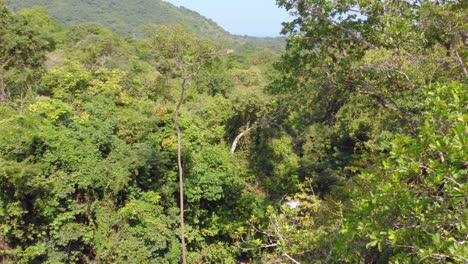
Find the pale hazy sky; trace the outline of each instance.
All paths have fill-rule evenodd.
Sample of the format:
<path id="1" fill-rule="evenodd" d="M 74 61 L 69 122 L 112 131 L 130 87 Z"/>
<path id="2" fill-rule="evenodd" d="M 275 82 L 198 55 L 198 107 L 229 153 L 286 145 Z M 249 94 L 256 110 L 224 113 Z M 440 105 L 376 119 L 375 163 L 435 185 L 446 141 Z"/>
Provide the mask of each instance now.
<path id="1" fill-rule="evenodd" d="M 288 13 L 283 9 L 277 8 L 275 0 L 164 0 L 179 6 L 183 6 L 193 10 L 213 20 L 226 30 L 234 34 L 257 36 L 279 36 L 282 27 L 281 23 L 290 19 Z"/>

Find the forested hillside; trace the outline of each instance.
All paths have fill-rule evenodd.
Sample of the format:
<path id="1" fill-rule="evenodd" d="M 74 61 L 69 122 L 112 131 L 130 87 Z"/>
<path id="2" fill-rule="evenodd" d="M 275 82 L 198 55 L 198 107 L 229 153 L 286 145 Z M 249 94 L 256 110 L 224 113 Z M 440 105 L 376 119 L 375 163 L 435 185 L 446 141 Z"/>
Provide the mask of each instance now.
<path id="1" fill-rule="evenodd" d="M 23 8 L 29 8 L 37 6 L 41 6 L 46 7 L 49 12 L 51 17 L 68 24 L 91 23 L 97 23 L 109 27 L 119 34 L 133 36 L 137 35 L 141 36 L 142 30 L 145 25 L 153 24 L 164 25 L 181 25 L 186 26 L 196 34 L 204 36 L 216 37 L 220 39 L 227 38 L 229 34 L 212 20 L 208 19 L 193 11 L 182 7 L 179 8 L 171 4 L 161 0 L 118 1 L 112 0 L 89 1 L 85 0 L 8 0 L 9 5 L 15 10 Z"/>
<path id="2" fill-rule="evenodd" d="M 117 1 L 113 0 L 101 0 L 97 1 L 77 0 L 8 0 L 9 5 L 15 10 L 40 6 L 45 7 L 52 18 L 69 25 L 73 25 L 83 23 L 95 23 L 108 27 L 118 34 L 125 36 L 137 37 L 140 38 L 144 36 L 145 27 L 151 25 L 180 26 L 184 27 L 190 32 L 198 37 L 207 38 L 219 42 L 223 42 L 228 44 L 234 48 L 238 48 L 254 50 L 266 48 L 277 50 L 282 50 L 286 41 L 282 38 L 266 38 L 232 35 L 219 26 L 213 21 L 189 9 L 182 7 L 177 7 L 169 3 L 162 0 Z"/>
<path id="3" fill-rule="evenodd" d="M 277 4 L 294 14 L 295 19 L 285 24 L 283 32 L 288 39 L 286 50 L 279 56 L 276 48 L 240 46 L 234 50 L 227 44 L 175 25 L 150 25 L 137 37 L 119 35 L 107 27 L 84 20 L 68 25 L 52 19 L 45 8 L 11 10 L 5 1 L 0 0 L 0 263 L 395 263 L 468 263 L 467 200 L 468 155 L 467 72 L 467 3 L 463 1 L 358 1 L 278 0 Z M 60 1 L 64 6 L 53 18 L 68 17 L 66 8 L 86 1 Z M 89 6 L 105 4 L 128 5 L 136 3 L 103 0 L 89 2 Z M 115 29 L 122 22 L 108 20 L 108 25 Z M 100 14 L 103 19 L 112 18 L 113 13 Z"/>

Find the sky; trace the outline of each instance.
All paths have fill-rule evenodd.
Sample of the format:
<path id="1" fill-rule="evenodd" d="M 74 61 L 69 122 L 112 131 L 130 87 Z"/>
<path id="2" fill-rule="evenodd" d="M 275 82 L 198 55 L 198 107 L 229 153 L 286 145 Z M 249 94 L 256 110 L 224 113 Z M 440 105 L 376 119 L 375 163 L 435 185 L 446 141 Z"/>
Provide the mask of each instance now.
<path id="1" fill-rule="evenodd" d="M 288 13 L 283 9 L 277 8 L 275 0 L 164 0 L 178 6 L 183 6 L 192 10 L 196 11 L 202 15 L 213 20 L 219 25 L 229 32 L 234 34 L 264 37 L 272 37 L 279 36 L 282 27 L 280 23 L 290 20 Z"/>

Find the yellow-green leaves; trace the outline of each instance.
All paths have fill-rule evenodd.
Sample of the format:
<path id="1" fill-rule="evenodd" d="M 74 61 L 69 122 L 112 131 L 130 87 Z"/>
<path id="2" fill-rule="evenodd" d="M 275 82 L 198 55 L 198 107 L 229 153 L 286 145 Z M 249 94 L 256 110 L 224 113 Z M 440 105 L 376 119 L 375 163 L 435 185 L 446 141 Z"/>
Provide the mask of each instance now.
<path id="1" fill-rule="evenodd" d="M 71 106 L 58 100 L 50 99 L 46 99 L 30 105 L 29 107 L 29 111 L 39 114 L 47 118 L 51 121 L 55 122 L 60 120 L 61 121 L 65 121 L 69 118 L 73 116 L 73 110 Z"/>

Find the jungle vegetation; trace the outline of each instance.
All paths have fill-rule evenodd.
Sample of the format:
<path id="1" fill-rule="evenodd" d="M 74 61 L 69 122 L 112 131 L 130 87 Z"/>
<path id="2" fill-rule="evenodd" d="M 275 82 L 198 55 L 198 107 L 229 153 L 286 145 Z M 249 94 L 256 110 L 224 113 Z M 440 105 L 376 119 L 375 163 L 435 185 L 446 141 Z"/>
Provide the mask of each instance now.
<path id="1" fill-rule="evenodd" d="M 19 9 L 19 1 L 0 1 L 0 263 L 390 263 L 468 263 L 467 203 L 468 143 L 467 84 L 467 1 L 391 0 L 368 1 L 346 0 L 278 0 L 276 4 L 292 13 L 293 20 L 284 23 L 285 48 L 254 41 L 244 46 L 212 36 L 225 31 L 197 14 L 165 4 L 164 8 L 180 13 L 191 25 L 206 25 L 195 30 L 173 23 L 134 21 L 141 30 L 136 37 L 119 15 L 100 8 L 107 5 L 158 5 L 160 1 L 35 1 L 33 3 L 73 6 L 89 2 L 106 22 L 41 7 Z"/>

